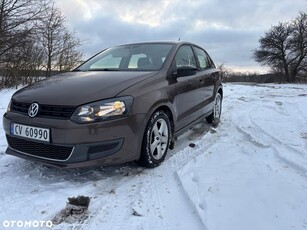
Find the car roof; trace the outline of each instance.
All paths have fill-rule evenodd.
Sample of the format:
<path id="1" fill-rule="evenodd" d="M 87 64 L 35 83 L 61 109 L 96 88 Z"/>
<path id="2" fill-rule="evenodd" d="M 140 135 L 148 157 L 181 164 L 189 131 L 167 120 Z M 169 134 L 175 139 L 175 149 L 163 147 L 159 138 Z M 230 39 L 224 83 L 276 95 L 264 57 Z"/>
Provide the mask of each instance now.
<path id="1" fill-rule="evenodd" d="M 194 45 L 193 43 L 182 41 L 146 41 L 144 42 L 140 42 L 130 43 L 113 46 L 116 47 L 130 45 L 134 45 L 149 44 L 171 44 L 175 45 L 188 44 Z"/>

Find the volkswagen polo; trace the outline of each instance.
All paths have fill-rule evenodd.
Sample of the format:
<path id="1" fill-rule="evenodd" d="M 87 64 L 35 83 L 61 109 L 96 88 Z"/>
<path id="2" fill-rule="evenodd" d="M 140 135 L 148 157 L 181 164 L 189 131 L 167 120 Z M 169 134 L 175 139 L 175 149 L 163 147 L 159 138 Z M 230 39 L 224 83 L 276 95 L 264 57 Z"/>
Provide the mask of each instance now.
<path id="1" fill-rule="evenodd" d="M 6 153 L 19 157 L 58 167 L 78 167 L 117 164 L 136 160 L 140 165 L 147 167 L 156 167 L 165 159 L 168 149 L 173 147 L 176 137 L 194 124 L 206 118 L 209 123 L 219 120 L 221 114 L 223 91 L 220 74 L 214 63 L 205 50 L 197 45 L 185 42 L 150 42 L 144 43 L 130 44 L 113 47 L 102 51 L 72 71 L 52 77 L 19 90 L 13 95 L 3 118 L 3 126 L 5 130 L 8 145 Z"/>

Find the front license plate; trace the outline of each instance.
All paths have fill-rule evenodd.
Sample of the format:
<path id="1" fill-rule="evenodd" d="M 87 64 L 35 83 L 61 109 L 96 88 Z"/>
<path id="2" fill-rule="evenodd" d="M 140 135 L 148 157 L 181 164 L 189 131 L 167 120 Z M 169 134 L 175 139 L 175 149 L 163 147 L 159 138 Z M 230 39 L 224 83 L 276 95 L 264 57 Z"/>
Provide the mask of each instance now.
<path id="1" fill-rule="evenodd" d="M 50 142 L 50 130 L 45 128 L 41 128 L 30 126 L 12 123 L 11 124 L 11 134 L 15 136 L 18 136 L 41 141 Z"/>

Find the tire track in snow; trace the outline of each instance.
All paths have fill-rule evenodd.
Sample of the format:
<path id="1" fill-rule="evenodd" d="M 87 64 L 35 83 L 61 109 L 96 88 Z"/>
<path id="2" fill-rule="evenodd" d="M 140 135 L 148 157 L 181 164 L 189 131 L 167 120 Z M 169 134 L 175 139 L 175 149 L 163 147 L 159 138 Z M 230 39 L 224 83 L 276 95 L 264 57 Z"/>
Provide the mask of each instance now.
<path id="1" fill-rule="evenodd" d="M 172 168 L 176 169 L 176 176 L 181 185 L 185 196 L 189 201 L 196 213 L 203 226 L 203 230 L 208 230 L 207 223 L 207 205 L 206 200 L 201 197 L 201 189 L 198 182 L 202 179 L 198 177 L 192 169 L 192 173 L 189 175 L 190 179 L 188 185 L 184 184 L 181 178 L 182 174 L 181 169 L 186 165 L 191 165 L 196 162 L 196 158 L 200 156 L 204 156 L 211 153 L 211 147 L 217 144 L 221 136 L 228 136 L 227 132 L 229 132 L 228 128 L 231 126 L 231 119 L 227 119 L 229 118 L 225 116 L 216 130 L 207 124 L 208 128 L 207 128 L 205 133 L 199 139 L 195 141 L 196 147 L 189 150 L 190 151 L 185 150 L 182 156 L 180 151 L 176 153 L 176 158 L 181 156 L 181 159 L 187 159 L 187 161 L 184 161 L 184 164 L 178 164 L 175 158 L 175 162 L 171 163 Z M 186 189 L 186 187 L 194 188 L 193 198 L 191 195 Z M 193 168 L 192 166 L 188 168 Z M 197 200 L 195 203 L 195 199 Z"/>
<path id="2" fill-rule="evenodd" d="M 246 153 L 249 155 L 254 154 L 250 157 L 250 161 L 254 164 L 258 164 L 261 166 L 255 166 L 255 170 L 262 167 L 263 163 L 273 173 L 281 173 L 287 178 L 287 172 L 283 169 L 285 161 L 279 159 L 278 153 L 281 152 L 274 147 L 278 146 L 282 146 L 283 142 L 277 142 L 267 135 L 261 130 L 261 126 L 256 126 L 252 123 L 253 119 L 249 113 L 255 111 L 258 115 L 257 111 L 263 109 L 258 107 L 261 103 L 255 106 L 251 105 L 253 102 L 252 98 L 245 100 L 244 96 L 240 97 L 242 95 L 236 95 L 236 97 L 225 100 L 224 106 L 228 102 L 230 103 L 225 106 L 223 113 L 222 125 L 219 128 L 218 134 L 227 136 L 229 133 L 229 138 L 222 138 L 214 144 L 218 145 L 221 141 L 235 143 L 239 146 L 241 145 L 242 141 L 251 143 L 250 147 L 243 149 L 249 144 L 243 143 L 242 146 L 242 152 Z M 205 227 L 207 224 L 207 214 L 206 199 L 200 198 L 199 186 L 197 182 L 199 178 L 193 172 L 194 165 L 192 161 L 190 161 L 187 168 L 189 169 L 185 172 L 181 171 L 179 176 L 177 172 L 178 179 L 181 180 L 181 175 L 185 178 L 181 182 L 184 189 L 187 196 L 195 208 Z M 202 154 L 206 154 L 210 152 L 210 147 L 208 148 L 202 148 L 204 153 L 195 153 L 195 157 L 199 156 Z M 302 173 L 301 168 L 300 168 L 290 164 L 289 166 L 296 172 Z M 252 110 L 244 111 L 246 110 L 237 110 L 240 108 L 244 108 L 247 107 L 253 106 Z M 265 104 L 270 103 L 274 105 L 275 102 L 269 99 L 265 98 Z M 272 166 L 270 160 L 272 157 L 276 159 Z M 296 149 L 291 146 L 288 146 L 290 150 L 295 152 Z M 283 115 L 292 115 L 287 110 Z M 209 187 L 208 192 L 211 192 L 211 187 Z M 266 96 L 264 91 L 261 95 Z M 263 149 L 264 154 L 260 155 Z M 274 109 L 274 106 L 269 106 L 273 109 Z M 204 210 L 199 207 L 205 207 Z M 299 150 L 296 154 L 301 153 Z M 279 112 L 283 111 L 281 108 Z M 257 99 L 259 102 L 259 97 Z"/>
<path id="3" fill-rule="evenodd" d="M 263 125 L 261 125 L 251 116 L 255 113 L 252 112 L 259 110 L 259 107 L 255 107 L 254 109 L 250 110 L 249 114 L 244 113 L 239 115 L 238 120 L 244 121 L 237 124 L 236 123 L 236 127 L 239 132 L 243 134 L 245 140 L 247 140 L 254 145 L 260 148 L 272 148 L 274 153 L 275 157 L 286 164 L 290 167 L 297 171 L 302 175 L 306 177 L 307 175 L 307 165 L 306 152 L 304 152 L 304 146 L 296 146 L 290 143 L 286 143 L 279 139 L 269 132 L 263 128 Z M 281 113 L 290 119 L 291 115 L 288 109 L 289 104 L 283 111 L 286 111 L 286 113 Z M 273 107 L 266 104 L 262 105 L 267 108 L 275 110 L 279 113 L 282 111 Z M 295 108 L 291 103 L 291 108 L 294 113 Z M 303 117 L 298 117 L 299 120 L 304 121 Z M 299 147 L 303 150 L 298 150 L 297 147 Z M 267 125 L 270 125 L 269 120 Z"/>
<path id="4" fill-rule="evenodd" d="M 203 226 L 203 230 L 208 230 L 207 225 L 207 205 L 205 199 L 201 199 L 200 193 L 200 189 L 198 183 L 199 178 L 195 174 L 193 171 L 191 175 L 189 175 L 191 184 L 188 185 L 184 184 L 184 183 L 181 179 L 182 174 L 181 176 L 177 171 L 176 174 L 176 175 L 183 189 L 185 195 L 189 201 L 191 205 L 195 210 L 195 211 L 197 214 L 200 221 L 202 222 Z M 191 195 L 186 189 L 187 186 L 190 187 L 194 187 L 195 189 L 194 188 L 195 193 L 193 194 L 194 196 L 192 199 Z M 196 201 L 194 200 L 195 198 L 196 200 Z"/>
<path id="5" fill-rule="evenodd" d="M 277 147 L 280 145 L 279 141 L 275 141 L 275 139 L 274 138 L 270 139 L 270 135 L 269 134 L 266 138 L 265 136 L 266 140 L 270 140 L 271 144 L 267 145 L 258 141 L 256 141 L 254 137 L 249 133 L 243 129 L 239 127 L 237 127 L 238 131 L 243 134 L 243 138 L 251 143 L 255 146 L 261 149 L 262 148 L 269 148 L 273 150 L 274 154 L 275 157 L 296 171 L 297 171 L 303 176 L 307 178 L 307 170 L 305 164 L 304 165 L 305 160 L 303 159 L 291 159 L 286 153 L 283 153 L 285 148 L 293 152 L 295 152 L 302 156 L 303 156 L 303 153 L 290 146 L 285 145 L 281 145 L 283 146 L 283 148 Z M 302 162 L 302 160 L 303 160 L 303 164 L 299 164 L 296 162 Z M 243 152 L 247 153 L 246 151 Z M 267 162 L 264 163 L 267 164 Z"/>
<path id="6" fill-rule="evenodd" d="M 252 123 L 257 130 L 257 133 L 263 135 L 263 139 L 268 140 L 271 144 L 271 145 L 275 150 L 275 156 L 287 164 L 291 167 L 299 171 L 304 175 L 307 176 L 307 166 L 306 153 L 297 149 L 291 145 L 285 143 L 281 141 L 265 130 L 259 125 L 256 122 L 252 121 Z M 290 153 L 294 153 L 291 156 Z"/>

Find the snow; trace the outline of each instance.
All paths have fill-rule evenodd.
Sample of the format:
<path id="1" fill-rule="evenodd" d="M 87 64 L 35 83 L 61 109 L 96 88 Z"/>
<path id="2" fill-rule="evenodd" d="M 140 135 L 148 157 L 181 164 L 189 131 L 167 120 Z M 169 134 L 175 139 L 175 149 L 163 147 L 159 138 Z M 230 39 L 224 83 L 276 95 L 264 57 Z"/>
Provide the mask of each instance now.
<path id="1" fill-rule="evenodd" d="M 54 227 L 55 229 L 188 229 L 223 230 L 227 229 L 240 230 L 287 230 L 291 229 L 302 230 L 307 228 L 307 86 L 291 84 L 282 85 L 268 84 L 225 84 L 222 119 L 219 127 L 213 128 L 203 122 L 181 136 L 163 164 L 155 169 L 144 169 L 132 163 L 117 166 L 88 169 L 69 169 L 59 170 L 4 154 L 6 143 L 1 122 L 0 126 L 0 207 L 0 229 L 3 228 L 4 221 L 31 220 L 46 221 L 50 220 L 65 207 L 68 197 L 82 195 L 90 197 L 89 218 L 82 224 L 63 223 Z M 10 97 L 15 90 L 2 90 L 0 94 L 0 115 L 4 114 Z M 188 146 L 192 143 L 196 144 L 194 148 Z"/>

